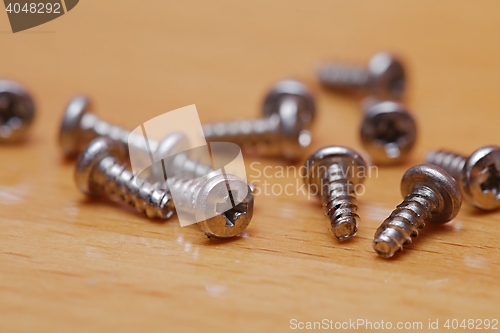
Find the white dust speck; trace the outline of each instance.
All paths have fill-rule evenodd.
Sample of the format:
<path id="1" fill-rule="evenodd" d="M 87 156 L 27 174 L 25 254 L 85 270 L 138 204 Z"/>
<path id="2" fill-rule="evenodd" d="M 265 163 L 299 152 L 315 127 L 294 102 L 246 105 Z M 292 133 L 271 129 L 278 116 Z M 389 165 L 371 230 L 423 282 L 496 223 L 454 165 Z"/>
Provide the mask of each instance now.
<path id="1" fill-rule="evenodd" d="M 485 258 L 484 257 L 476 256 L 472 257 L 468 256 L 465 256 L 464 259 L 464 263 L 468 266 L 474 268 L 483 268 L 485 267 L 487 263 Z"/>
<path id="2" fill-rule="evenodd" d="M 27 184 L 23 184 L 19 186 L 0 186 L 0 204 L 9 205 L 19 204 L 23 203 L 23 199 L 27 194 L 29 189 Z"/>
<path id="3" fill-rule="evenodd" d="M 89 286 L 95 286 L 97 284 L 97 280 L 93 279 L 89 279 L 91 280 L 86 280 L 85 283 Z"/>
<path id="4" fill-rule="evenodd" d="M 449 282 L 449 278 L 443 278 L 445 279 L 440 279 L 428 281 L 427 284 L 427 285 L 434 286 L 439 286 L 444 284 L 448 282 Z"/>
<path id="5" fill-rule="evenodd" d="M 178 236 L 176 240 L 178 244 L 183 244 L 184 242 L 183 236 Z"/>
<path id="6" fill-rule="evenodd" d="M 217 297 L 221 295 L 227 291 L 228 289 L 229 288 L 225 285 L 219 285 L 213 284 L 215 285 L 206 285 L 205 287 L 208 293 L 212 296 Z"/>

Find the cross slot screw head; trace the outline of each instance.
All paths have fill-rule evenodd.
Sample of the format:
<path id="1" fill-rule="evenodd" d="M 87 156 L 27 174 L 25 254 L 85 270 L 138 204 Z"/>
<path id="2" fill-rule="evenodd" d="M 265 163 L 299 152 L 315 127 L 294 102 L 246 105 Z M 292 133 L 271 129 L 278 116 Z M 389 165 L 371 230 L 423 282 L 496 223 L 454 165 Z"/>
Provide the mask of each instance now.
<path id="1" fill-rule="evenodd" d="M 437 165 L 448 171 L 459 183 L 462 191 L 467 201 L 474 206 L 483 210 L 494 210 L 500 208 L 500 147 L 496 146 L 486 146 L 478 149 L 468 157 L 450 152 L 444 151 L 432 151 L 428 153 L 426 158 L 428 163 Z"/>
<path id="2" fill-rule="evenodd" d="M 226 238 L 233 237 L 243 232 L 249 224 L 253 216 L 254 198 L 253 194 L 247 183 L 237 176 L 226 174 L 209 178 L 200 189 L 196 197 L 195 214 L 198 224 L 207 237 Z M 212 216 L 207 219 L 206 216 Z"/>
<path id="3" fill-rule="evenodd" d="M 22 140 L 32 125 L 35 114 L 35 106 L 32 98 L 23 86 L 13 81 L 5 80 L 0 80 L 0 142 L 10 143 Z"/>
<path id="4" fill-rule="evenodd" d="M 363 146 L 376 164 L 396 164 L 405 161 L 415 145 L 417 137 L 417 126 L 414 118 L 404 105 L 400 103 L 391 101 L 379 101 L 373 98 L 369 98 L 364 101 L 363 106 L 365 115 L 360 128 L 360 135 Z"/>

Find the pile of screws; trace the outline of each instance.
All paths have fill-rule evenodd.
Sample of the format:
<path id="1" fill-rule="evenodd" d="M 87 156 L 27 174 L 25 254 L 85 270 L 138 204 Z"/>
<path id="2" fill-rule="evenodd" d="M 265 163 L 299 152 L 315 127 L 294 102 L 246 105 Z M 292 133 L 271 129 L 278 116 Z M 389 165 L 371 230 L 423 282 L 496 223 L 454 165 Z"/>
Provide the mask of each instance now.
<path id="1" fill-rule="evenodd" d="M 86 97 L 78 96 L 71 100 L 65 111 L 59 134 L 59 143 L 65 157 L 78 157 L 75 170 L 75 180 L 78 188 L 87 195 L 103 197 L 129 205 L 150 218 L 170 219 L 175 210 L 195 215 L 202 230 L 208 237 L 225 238 L 233 237 L 244 231 L 252 219 L 254 202 L 253 187 L 239 177 L 224 172 L 218 173 L 209 165 L 193 160 L 186 151 L 186 137 L 181 133 L 168 133 L 160 142 L 149 140 L 147 148 L 142 137 L 135 138 L 134 133 L 100 119 L 92 110 L 90 101 Z M 411 241 L 426 222 L 445 223 L 453 219 L 461 209 L 462 194 L 469 203 L 482 210 L 500 209 L 500 147 L 487 146 L 477 150 L 469 158 L 445 151 L 432 151 L 427 155 L 426 164 L 414 166 L 407 170 L 401 181 L 401 192 L 404 199 L 376 231 L 372 247 L 381 257 L 389 258 Z M 388 52 L 379 52 L 370 59 L 366 68 L 336 64 L 325 64 L 319 69 L 318 79 L 324 86 L 336 91 L 362 91 L 365 97 L 361 104 L 364 116 L 359 132 L 361 144 L 376 165 L 399 164 L 407 160 L 417 139 L 417 125 L 412 113 L 400 102 L 405 92 L 405 70 L 402 62 Z M 278 82 L 265 97 L 261 119 L 204 124 L 203 131 L 207 142 L 232 142 L 257 155 L 280 157 L 290 161 L 301 159 L 312 140 L 311 126 L 316 115 L 316 102 L 309 88 L 301 82 L 289 79 Z M 357 168 L 366 169 L 368 164 L 361 154 L 347 147 L 329 146 L 316 151 L 306 160 L 303 180 L 311 192 L 321 200 L 330 230 L 340 242 L 356 235 L 360 221 L 354 188 L 364 182 L 365 173 L 351 171 Z M 35 112 L 33 101 L 23 87 L 13 81 L 0 81 L 0 142 L 18 141 L 24 137 L 32 122 Z M 129 145 L 145 153 L 151 152 L 160 159 L 164 156 L 175 156 L 166 167 L 176 171 L 180 176 L 169 179 L 169 183 L 156 181 L 154 175 L 164 171 L 165 166 L 152 166 L 148 177 L 131 172 L 128 153 Z M 173 188 L 183 195 L 174 202 L 171 192 Z M 221 204 L 228 203 L 228 209 L 220 209 Z"/>

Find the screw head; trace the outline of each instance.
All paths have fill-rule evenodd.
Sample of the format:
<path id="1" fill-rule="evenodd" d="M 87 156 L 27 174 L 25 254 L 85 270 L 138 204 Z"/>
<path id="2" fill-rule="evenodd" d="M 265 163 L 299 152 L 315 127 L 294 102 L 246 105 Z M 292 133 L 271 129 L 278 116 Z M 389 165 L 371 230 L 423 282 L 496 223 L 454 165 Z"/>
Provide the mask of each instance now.
<path id="1" fill-rule="evenodd" d="M 18 141 L 24 137 L 33 121 L 35 113 L 35 106 L 33 100 L 23 86 L 15 82 L 6 80 L 0 80 L 0 142 L 13 142 Z"/>
<path id="2" fill-rule="evenodd" d="M 65 156 L 72 156 L 76 155 L 81 147 L 80 138 L 80 126 L 83 116 L 91 110 L 92 110 L 92 105 L 89 99 L 84 96 L 76 96 L 71 100 L 66 108 L 61 124 L 59 134 L 59 143 Z"/>
<path id="3" fill-rule="evenodd" d="M 252 192 L 247 183 L 237 176 L 219 174 L 208 179 L 199 191 L 195 208 L 196 212 L 195 216 L 197 221 L 202 221 L 197 223 L 208 237 L 225 238 L 233 237 L 239 234 L 245 230 L 251 221 L 253 214 L 254 197 Z"/>
<path id="4" fill-rule="evenodd" d="M 390 101 L 376 102 L 368 108 L 365 113 L 365 117 L 360 128 L 360 134 L 362 143 L 365 149 L 377 164 L 392 164 L 399 163 L 405 160 L 411 151 L 415 144 L 417 135 L 417 128 L 416 123 L 413 117 L 402 104 Z"/>
<path id="5" fill-rule="evenodd" d="M 92 178 L 92 175 L 95 169 L 104 158 L 109 157 L 113 157 L 119 161 L 124 161 L 126 156 L 124 146 L 118 142 L 106 137 L 98 137 L 90 142 L 89 144 L 79 157 L 76 165 L 75 174 L 75 181 L 79 189 L 84 193 L 90 195 L 98 195 L 98 190 L 94 185 Z"/>
<path id="6" fill-rule="evenodd" d="M 368 64 L 369 82 L 370 87 L 376 95 L 385 98 L 389 98 L 401 99 L 405 91 L 405 81 L 406 77 L 403 63 L 395 56 L 387 52 L 379 52 L 371 57 Z"/>
<path id="7" fill-rule="evenodd" d="M 299 158 L 303 149 L 309 146 L 311 142 L 311 132 L 308 130 L 315 117 L 316 111 L 316 106 L 314 97 L 308 87 L 300 81 L 290 79 L 280 81 L 272 88 L 265 98 L 263 106 L 263 114 L 265 118 L 276 117 L 280 120 L 280 128 L 282 132 L 284 140 L 283 154 L 290 159 Z"/>
<path id="8" fill-rule="evenodd" d="M 467 160 L 461 174 L 460 180 L 460 184 L 465 195 L 472 204 L 477 207 L 486 210 L 491 210 L 500 208 L 500 147 L 494 146 L 486 146 L 475 151 Z"/>
<path id="9" fill-rule="evenodd" d="M 309 191 L 311 191 L 311 185 L 314 185 L 315 189 L 315 195 L 319 196 L 321 195 L 322 183 L 324 175 L 329 166 L 336 164 L 340 165 L 344 173 L 355 185 L 363 183 L 367 173 L 367 164 L 360 154 L 350 148 L 339 146 L 328 146 L 318 150 L 309 157 L 304 164 L 305 170 L 302 176 Z"/>
<path id="10" fill-rule="evenodd" d="M 445 223 L 453 219 L 458 213 L 461 207 L 462 201 L 462 195 L 458 183 L 447 173 L 440 167 L 428 164 L 421 164 L 408 169 L 403 176 L 400 187 L 402 196 L 405 197 L 409 194 L 415 192 L 417 188 L 425 187 L 431 190 L 437 198 L 438 205 L 432 215 L 430 222 L 437 223 Z"/>

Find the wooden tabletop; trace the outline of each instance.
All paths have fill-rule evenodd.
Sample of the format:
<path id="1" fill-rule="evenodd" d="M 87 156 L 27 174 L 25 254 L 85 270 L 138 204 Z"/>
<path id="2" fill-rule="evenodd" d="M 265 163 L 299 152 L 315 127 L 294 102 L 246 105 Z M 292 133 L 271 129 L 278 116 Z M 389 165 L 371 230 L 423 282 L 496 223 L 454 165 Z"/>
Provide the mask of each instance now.
<path id="1" fill-rule="evenodd" d="M 51 22 L 21 33 L 11 34 L 6 13 L 0 21 L 0 75 L 25 84 L 37 102 L 37 119 L 26 143 L 0 146 L 0 332 L 287 332 L 313 321 L 347 322 L 361 320 L 376 322 L 421 322 L 424 330 L 437 320 L 442 331 L 447 319 L 468 320 L 500 319 L 500 212 L 481 213 L 466 203 L 453 223 L 424 229 L 416 240 L 392 260 L 379 259 L 371 247 L 374 231 L 402 199 L 398 187 L 405 169 L 422 162 L 428 149 L 448 148 L 466 155 L 487 144 L 499 144 L 500 102 L 500 26 L 498 1 L 377 1 L 264 1 L 100 2 L 82 1 L 72 11 Z M 357 131 L 362 117 L 358 98 L 325 90 L 316 82 L 315 69 L 322 60 L 338 60 L 363 64 L 377 50 L 392 50 L 404 58 L 409 69 L 408 97 L 406 101 L 419 122 L 419 141 L 408 163 L 397 167 L 384 167 L 366 181 L 366 193 L 359 197 L 361 221 L 357 237 L 341 244 L 328 231 L 320 205 L 303 194 L 290 195 L 259 194 L 255 199 L 254 217 L 245 234 L 229 241 L 208 240 L 196 225 L 181 228 L 176 217 L 159 224 L 110 203 L 87 199 L 76 187 L 73 179 L 74 161 L 64 161 L 56 140 L 64 106 L 74 94 L 85 93 L 95 101 L 95 110 L 102 118 L 131 129 L 159 114 L 195 103 L 202 122 L 260 116 L 263 96 L 274 81 L 294 76 L 310 84 L 317 96 L 319 111 L 309 152 L 326 145 L 344 145 L 361 150 Z M 295 175 L 266 177 L 258 174 L 267 166 L 288 166 L 284 160 L 245 157 L 248 179 L 275 184 L 303 184 Z"/>

